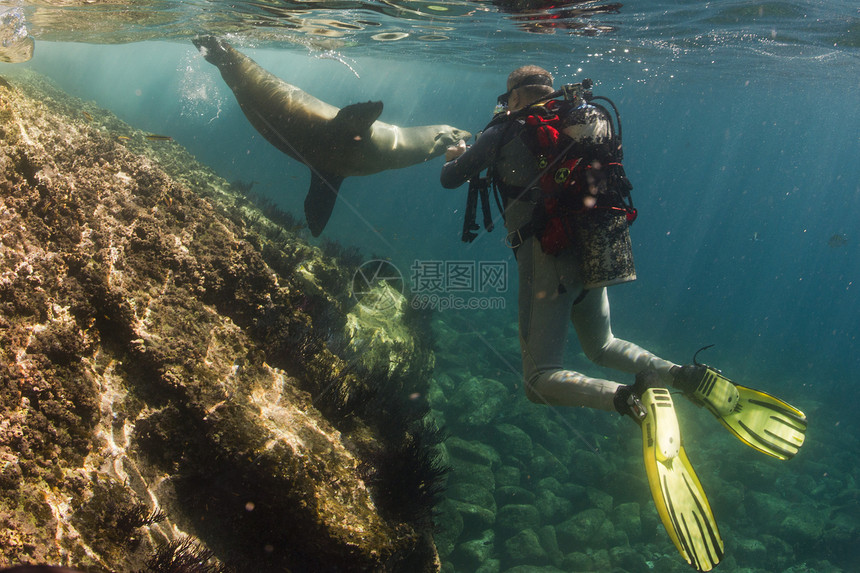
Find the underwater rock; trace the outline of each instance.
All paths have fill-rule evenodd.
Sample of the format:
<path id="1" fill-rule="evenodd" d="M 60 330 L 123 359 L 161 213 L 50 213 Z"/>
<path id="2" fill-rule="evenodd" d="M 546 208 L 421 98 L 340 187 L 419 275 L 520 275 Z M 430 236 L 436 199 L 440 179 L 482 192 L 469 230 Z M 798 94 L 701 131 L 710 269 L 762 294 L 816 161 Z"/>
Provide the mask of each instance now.
<path id="1" fill-rule="evenodd" d="M 498 419 L 505 407 L 509 396 L 509 391 L 503 384 L 495 380 L 487 378 L 478 378 L 473 376 L 461 383 L 449 399 L 452 408 L 456 414 L 456 422 L 463 426 L 483 429 Z"/>
<path id="2" fill-rule="evenodd" d="M 567 548 L 584 547 L 606 547 L 607 536 L 603 535 L 604 525 L 608 522 L 605 512 L 597 508 L 585 510 L 573 516 L 555 527 L 560 545 Z"/>
<path id="3" fill-rule="evenodd" d="M 736 559 L 748 566 L 764 567 L 771 563 L 768 558 L 766 546 L 759 540 L 752 538 L 741 538 L 736 541 L 735 547 L 733 553 Z"/>
<path id="4" fill-rule="evenodd" d="M 680 562 L 670 554 L 666 553 L 661 555 L 655 555 L 652 562 L 650 560 L 646 563 L 650 563 L 649 570 L 653 572 L 678 573 L 688 573 L 691 569 L 686 563 Z M 720 567 L 725 567 L 727 571 L 733 571 L 736 573 L 744 573 L 740 570 L 736 570 L 733 558 L 729 556 L 721 562 Z M 750 572 L 747 569 L 747 573 L 752 573 L 754 572 Z M 755 573 L 761 573 L 757 571 Z"/>
<path id="5" fill-rule="evenodd" d="M 642 535 L 642 521 L 640 511 L 640 505 L 634 502 L 617 505 L 613 513 L 615 528 L 626 533 L 630 541 L 635 543 L 641 539 Z"/>
<path id="6" fill-rule="evenodd" d="M 531 566 L 538 566 L 546 564 L 549 560 L 549 556 L 541 545 L 540 540 L 534 530 L 530 528 L 526 528 L 504 542 L 505 554 L 508 560 L 513 564 L 523 564 L 527 563 Z"/>
<path id="7" fill-rule="evenodd" d="M 607 513 L 611 511 L 614 504 L 612 496 L 611 496 L 596 488 L 588 487 L 586 490 L 586 495 L 591 505 L 600 509 Z"/>
<path id="8" fill-rule="evenodd" d="M 642 526 L 642 537 L 647 541 L 653 540 L 657 536 L 662 535 L 663 527 L 657 512 L 652 503 L 648 503 L 645 505 L 640 505 L 640 518 Z"/>
<path id="9" fill-rule="evenodd" d="M 430 518 L 442 471 L 434 464 L 434 433 L 423 424 L 427 404 L 404 401 L 402 390 L 424 396 L 433 355 L 395 321 L 365 327 L 392 330 L 393 334 L 368 333 L 360 323 L 348 331 L 355 340 L 368 340 L 363 353 L 390 365 L 393 346 L 404 368 L 371 372 L 334 344 L 347 323 L 347 272 L 294 234 L 271 223 L 174 143 L 156 145 L 115 117 L 63 94 L 39 77 L 21 71 L 10 85 L 0 85 L 0 461 L 0 563 L 53 562 L 93 571 L 137 571 L 183 538 L 219 572 L 222 562 L 246 571 L 301 570 L 437 571 L 440 565 L 432 542 Z"/>
<path id="10" fill-rule="evenodd" d="M 546 477 L 538 480 L 537 485 L 537 490 L 546 490 L 558 496 L 564 497 L 566 488 L 563 484 L 553 477 Z"/>
<path id="11" fill-rule="evenodd" d="M 505 570 L 504 573 L 565 573 L 566 570 L 559 569 L 554 566 L 550 565 L 538 566 L 540 565 L 519 565 Z"/>
<path id="12" fill-rule="evenodd" d="M 541 516 L 541 521 L 548 523 L 557 523 L 568 516 L 573 512 L 573 504 L 567 499 L 560 497 L 549 491 L 544 489 L 538 491 L 537 499 L 535 500 L 534 504 Z"/>
<path id="13" fill-rule="evenodd" d="M 537 529 L 541 525 L 539 512 L 536 508 L 530 505 L 507 505 L 500 508 L 497 515 L 497 520 L 496 529 L 502 537 L 507 537 L 525 528 Z"/>
<path id="14" fill-rule="evenodd" d="M 528 505 L 534 504 L 535 498 L 535 494 L 523 488 L 516 486 L 498 486 L 493 494 L 498 506 L 513 504 Z"/>
<path id="15" fill-rule="evenodd" d="M 725 480 L 743 483 L 748 488 L 766 491 L 770 490 L 775 483 L 783 476 L 779 467 L 768 460 L 759 458 L 755 458 L 750 463 L 742 464 L 725 464 L 720 467 L 720 476 Z M 709 470 L 705 469 L 699 470 L 697 467 L 697 471 L 704 472 Z M 705 466 L 706 462 L 699 465 Z"/>
<path id="16" fill-rule="evenodd" d="M 789 544 L 796 545 L 810 544 L 818 542 L 824 529 L 825 521 L 824 517 L 813 506 L 803 505 L 792 506 L 792 512 L 780 522 L 779 529 L 782 538 L 786 540 Z"/>
<path id="17" fill-rule="evenodd" d="M 495 470 L 495 482 L 498 487 L 511 486 L 519 486 L 521 479 L 521 470 L 517 467 L 508 465 L 504 465 Z"/>
<path id="18" fill-rule="evenodd" d="M 455 389 L 457 384 L 454 381 L 449 375 L 444 372 L 437 372 L 431 381 L 431 385 L 436 386 L 443 392 L 445 396 L 452 394 Z"/>
<path id="19" fill-rule="evenodd" d="M 484 531 L 490 528 L 494 525 L 496 518 L 496 513 L 478 505 L 454 500 L 450 500 L 450 504 L 460 515 L 463 521 L 464 526 L 463 531 L 467 534 L 473 534 Z"/>
<path id="20" fill-rule="evenodd" d="M 501 569 L 501 563 L 499 559 L 490 558 L 483 562 L 475 571 L 475 573 L 500 573 Z"/>
<path id="21" fill-rule="evenodd" d="M 451 470 L 449 477 L 449 483 L 469 483 L 474 484 L 489 492 L 495 491 L 495 479 L 494 474 L 491 468 L 483 465 L 464 461 L 458 458 L 451 458 L 450 463 Z"/>
<path id="22" fill-rule="evenodd" d="M 709 495 L 709 500 L 716 515 L 738 517 L 743 517 L 746 512 L 746 505 L 744 502 L 744 492 L 742 484 L 729 482 L 723 482 L 721 486 L 714 493 Z"/>
<path id="23" fill-rule="evenodd" d="M 618 504 L 625 503 L 647 499 L 649 488 L 645 472 L 641 460 L 636 459 L 636 464 L 635 473 L 631 473 L 622 469 L 617 469 L 606 478 L 599 486 L 600 490 L 608 495 L 612 496 L 614 503 Z M 635 455 L 639 456 L 638 451 Z"/>
<path id="24" fill-rule="evenodd" d="M 535 444 L 539 444 L 556 454 L 556 448 L 560 447 L 566 450 L 570 447 L 568 434 L 567 430 L 545 415 L 535 416 L 531 416 L 526 415 L 520 417 L 516 420 L 517 426 L 525 432 Z"/>
<path id="25" fill-rule="evenodd" d="M 793 547 L 785 541 L 774 536 L 770 535 L 761 535 L 761 542 L 765 545 L 769 566 L 777 570 L 782 570 L 786 568 L 796 561 Z M 845 547 L 851 547 L 850 551 L 854 552 L 854 548 L 850 543 Z"/>
<path id="26" fill-rule="evenodd" d="M 577 472 L 577 483 L 581 485 L 589 485 L 597 487 L 601 486 L 607 480 L 611 478 L 613 472 L 613 468 L 610 462 L 602 455 L 597 455 L 590 451 L 582 450 L 578 450 L 572 453 L 571 467 L 575 467 Z M 563 482 L 567 480 L 559 480 Z"/>
<path id="27" fill-rule="evenodd" d="M 860 513 L 855 505 L 849 507 L 839 508 L 833 512 L 825 525 L 825 529 L 822 535 L 823 545 L 828 549 L 828 554 L 836 556 L 841 560 L 851 560 L 856 554 L 856 541 L 860 527 Z"/>
<path id="28" fill-rule="evenodd" d="M 445 444 L 450 455 L 461 460 L 480 465 L 489 468 L 497 467 L 500 463 L 500 459 L 499 455 L 494 448 L 482 442 L 474 440 L 467 440 L 453 436 L 446 440 Z"/>
<path id="29" fill-rule="evenodd" d="M 468 483 L 454 483 L 447 488 L 446 493 L 448 498 L 479 506 L 489 510 L 496 514 L 496 503 L 492 493 L 477 485 Z"/>
<path id="30" fill-rule="evenodd" d="M 611 560 L 607 549 L 598 549 L 591 552 L 591 556 L 593 561 L 593 567 L 595 571 L 611 571 Z"/>
<path id="31" fill-rule="evenodd" d="M 565 465 L 552 453 L 538 444 L 534 448 L 534 455 L 530 463 L 530 468 L 535 475 L 545 476 L 555 478 L 560 482 L 564 482 L 568 481 L 569 475 L 569 471 Z"/>
<path id="32" fill-rule="evenodd" d="M 533 446 L 532 441 L 528 434 L 516 426 L 509 424 L 496 424 L 494 429 L 499 445 L 505 455 L 512 455 L 527 463 L 531 458 L 533 454 Z"/>
<path id="33" fill-rule="evenodd" d="M 458 379 L 463 378 L 467 378 L 471 368 L 476 366 L 469 355 L 461 352 L 461 348 L 456 345 L 456 343 L 449 342 L 446 344 L 437 346 L 437 350 L 439 357 L 439 366 L 455 372 L 454 377 Z"/>
<path id="34" fill-rule="evenodd" d="M 747 513 L 751 516 L 758 522 L 781 522 L 792 510 L 791 505 L 781 498 L 769 494 L 756 491 L 750 491 L 745 496 L 748 509 Z"/>
<path id="35" fill-rule="evenodd" d="M 444 416 L 443 412 L 447 409 L 448 402 L 444 392 L 438 384 L 431 384 L 427 395 L 427 399 L 431 409 L 439 415 Z"/>
<path id="36" fill-rule="evenodd" d="M 451 556 L 451 560 L 457 565 L 458 569 L 466 571 L 474 571 L 480 568 L 481 565 L 489 560 L 495 550 L 495 535 L 493 530 L 486 530 L 480 534 L 479 538 L 467 541 L 458 545 L 455 551 Z"/>
<path id="37" fill-rule="evenodd" d="M 589 502 L 587 496 L 587 488 L 580 485 L 577 483 L 569 482 L 567 483 L 561 484 L 561 491 L 557 495 L 571 501 L 575 510 L 587 509 L 589 506 Z"/>
<path id="38" fill-rule="evenodd" d="M 553 565 L 559 566 L 563 558 L 563 554 L 559 547 L 556 533 L 554 526 L 546 525 L 539 528 L 536 533 L 542 546 Z"/>
<path id="39" fill-rule="evenodd" d="M 579 551 L 569 553 L 563 557 L 561 564 L 559 566 L 565 571 L 593 571 L 593 559 L 586 553 Z"/>
<path id="40" fill-rule="evenodd" d="M 628 546 L 617 546 L 609 549 L 609 556 L 612 566 L 617 570 L 622 570 L 628 573 L 649 573 L 651 570 L 640 552 Z"/>
<path id="41" fill-rule="evenodd" d="M 612 571 L 612 567 L 610 561 L 608 550 L 602 550 L 590 551 L 589 553 L 579 552 L 572 552 L 567 554 L 562 561 L 561 568 L 566 571 L 578 571 L 599 572 Z M 662 573 L 668 570 L 655 568 L 654 570 Z"/>
<path id="42" fill-rule="evenodd" d="M 534 505 L 537 509 L 540 515 L 542 522 L 549 523 L 557 523 L 571 514 L 574 505 L 568 500 L 557 496 L 549 490 L 541 489 L 538 493 Z"/>
<path id="43" fill-rule="evenodd" d="M 440 557 L 444 559 L 448 557 L 454 549 L 456 542 L 464 530 L 464 521 L 454 502 L 449 499 L 445 499 L 436 506 L 436 515 L 434 519 L 437 533 L 434 538 Z"/>

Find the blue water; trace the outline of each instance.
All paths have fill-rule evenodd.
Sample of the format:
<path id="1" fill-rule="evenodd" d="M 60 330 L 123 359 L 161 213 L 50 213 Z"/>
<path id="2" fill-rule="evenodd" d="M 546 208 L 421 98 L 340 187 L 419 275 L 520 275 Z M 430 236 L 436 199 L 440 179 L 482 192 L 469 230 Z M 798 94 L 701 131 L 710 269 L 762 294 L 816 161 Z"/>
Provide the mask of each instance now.
<path id="1" fill-rule="evenodd" d="M 485 3 L 474 15 L 474 30 L 466 17 L 435 22 L 425 17 L 409 20 L 373 14 L 385 30 L 448 27 L 449 41 L 374 42 L 366 29 L 335 48 L 346 65 L 304 45 L 235 40 L 241 49 L 269 71 L 336 106 L 372 99 L 384 101 L 383 121 L 403 125 L 445 123 L 476 132 L 488 121 L 508 71 L 521 64 L 536 63 L 554 72 L 558 83 L 595 79 L 595 93 L 613 98 L 622 113 L 626 166 L 640 217 L 632 229 L 638 281 L 611 289 L 614 332 L 676 362 L 687 362 L 698 347 L 715 344 L 702 358 L 754 386 L 771 390 L 815 415 L 809 435 L 817 424 L 857 429 L 860 314 L 860 20 L 856 4 L 847 2 L 768 3 L 756 7 L 742 2 L 682 3 L 623 7 L 620 13 L 597 19 L 618 29 L 592 37 L 565 33 L 529 34 Z M 309 179 L 308 169 L 273 149 L 252 129 L 214 67 L 202 60 L 188 40 L 173 30 L 171 40 L 109 45 L 70 42 L 73 32 L 55 35 L 66 42 L 37 41 L 35 55 L 26 65 L 51 77 L 71 94 L 96 102 L 142 130 L 168 134 L 228 180 L 256 181 L 254 189 L 299 215 Z M 491 317 L 501 325 L 515 322 L 513 261 L 498 230 L 466 246 L 459 241 L 465 190 L 443 190 L 438 183 L 441 157 L 422 165 L 346 180 L 325 236 L 392 260 L 406 273 L 414 260 L 508 260 L 511 277 L 508 306 Z M 341 21 L 368 17 L 367 12 L 336 13 Z M 518 368 L 520 357 L 505 350 L 505 359 Z M 498 347 L 508 349 L 515 340 L 503 340 Z M 44 26 L 37 33 L 53 38 Z M 0 63 L 0 75 L 11 67 Z"/>
<path id="2" fill-rule="evenodd" d="M 839 68 L 814 60 L 772 60 L 774 72 L 745 73 L 742 61 L 731 73 L 709 74 L 707 63 L 638 80 L 617 74 L 611 65 L 597 61 L 576 75 L 561 64 L 554 66 L 564 82 L 589 76 L 599 82 L 596 92 L 609 96 L 621 108 L 627 167 L 641 216 L 632 230 L 639 281 L 613 290 L 614 328 L 632 339 L 653 341 L 670 349 L 675 360 L 682 361 L 698 346 L 716 342 L 709 360 L 771 377 L 779 384 L 807 385 L 820 398 L 832 391 L 852 392 L 858 366 L 860 250 L 857 216 L 860 211 L 860 157 L 857 79 L 844 66 L 860 70 L 855 55 Z M 190 45 L 161 43 L 103 46 L 44 43 L 29 65 L 54 78 L 72 94 L 97 101 L 140 129 L 170 135 L 229 180 L 256 181 L 255 190 L 273 197 L 285 208 L 299 214 L 309 178 L 308 170 L 271 147 L 252 129 L 214 68 L 202 60 Z M 282 51 L 247 50 L 263 67 L 335 105 L 380 98 L 385 104 L 382 120 L 403 125 L 447 123 L 477 132 L 490 116 L 495 96 L 503 90 L 503 72 L 414 61 L 379 61 L 367 55 L 351 54 L 359 79 L 341 62 Z M 459 242 L 464 190 L 446 191 L 437 184 L 441 158 L 407 169 L 347 179 L 326 235 L 408 266 L 412 259 L 509 258 L 498 231 L 467 247 Z M 829 246 L 834 233 L 847 236 L 845 245 Z M 194 95 L 204 86 L 206 100 Z"/>

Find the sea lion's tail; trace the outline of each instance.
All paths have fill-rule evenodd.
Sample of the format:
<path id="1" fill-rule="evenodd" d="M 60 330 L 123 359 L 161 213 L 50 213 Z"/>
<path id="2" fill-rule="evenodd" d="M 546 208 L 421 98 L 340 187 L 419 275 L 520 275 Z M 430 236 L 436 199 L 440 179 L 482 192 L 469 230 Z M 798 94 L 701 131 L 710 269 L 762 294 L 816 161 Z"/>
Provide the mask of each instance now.
<path id="1" fill-rule="evenodd" d="M 212 36 L 198 36 L 192 39 L 192 42 L 198 49 L 206 60 L 217 66 L 228 54 L 231 47 L 224 41 Z"/>

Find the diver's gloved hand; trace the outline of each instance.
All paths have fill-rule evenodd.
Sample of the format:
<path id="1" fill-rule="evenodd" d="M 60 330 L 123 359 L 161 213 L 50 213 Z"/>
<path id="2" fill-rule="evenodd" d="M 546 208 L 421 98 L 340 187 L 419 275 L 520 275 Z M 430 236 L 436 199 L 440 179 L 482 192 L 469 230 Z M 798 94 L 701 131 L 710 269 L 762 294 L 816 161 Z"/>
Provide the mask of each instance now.
<path id="1" fill-rule="evenodd" d="M 642 395 L 650 388 L 661 387 L 658 372 L 653 368 L 649 368 L 637 374 L 633 385 L 628 385 L 620 386 L 616 391 L 613 401 L 615 409 L 623 416 L 629 416 L 639 423 L 644 419 L 646 413 L 642 405 L 641 400 Z"/>
<path id="2" fill-rule="evenodd" d="M 455 145 L 453 145 L 446 148 L 445 157 L 446 162 L 456 159 L 462 155 L 467 149 L 466 140 L 461 140 Z"/>

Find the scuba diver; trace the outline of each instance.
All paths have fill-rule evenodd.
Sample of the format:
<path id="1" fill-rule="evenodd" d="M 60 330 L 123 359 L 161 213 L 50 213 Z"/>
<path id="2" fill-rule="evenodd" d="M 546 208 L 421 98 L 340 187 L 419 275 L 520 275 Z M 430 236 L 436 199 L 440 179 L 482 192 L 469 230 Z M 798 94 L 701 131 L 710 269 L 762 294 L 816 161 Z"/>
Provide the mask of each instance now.
<path id="1" fill-rule="evenodd" d="M 508 233 L 506 241 L 516 257 L 519 278 L 518 315 L 524 386 L 529 401 L 548 405 L 587 407 L 618 412 L 633 419 L 641 426 L 646 469 L 651 492 L 665 528 L 679 552 L 696 570 L 709 571 L 722 559 L 724 546 L 702 486 L 686 455 L 668 386 L 679 389 L 693 402 L 710 410 L 739 440 L 766 454 L 785 460 L 795 455 L 805 439 L 806 417 L 801 411 L 763 392 L 737 385 L 713 368 L 699 363 L 679 366 L 612 334 L 607 287 L 636 279 L 628 228 L 637 215 L 630 196 L 632 187 L 623 170 L 620 117 L 612 101 L 592 94 L 590 79 L 554 91 L 552 74 L 536 65 L 515 69 L 507 78 L 507 91 L 499 97 L 494 118 L 468 149 L 464 142 L 448 148 L 441 174 L 441 186 L 452 189 L 470 181 L 463 241 L 475 239 L 477 198 L 480 194 L 485 229 L 492 230 L 487 188 L 493 187 Z M 596 364 L 635 375 L 635 384 L 629 386 L 562 368 L 569 316 L 585 355 Z M 608 110 L 596 100 L 604 100 L 615 112 L 615 124 Z"/>

